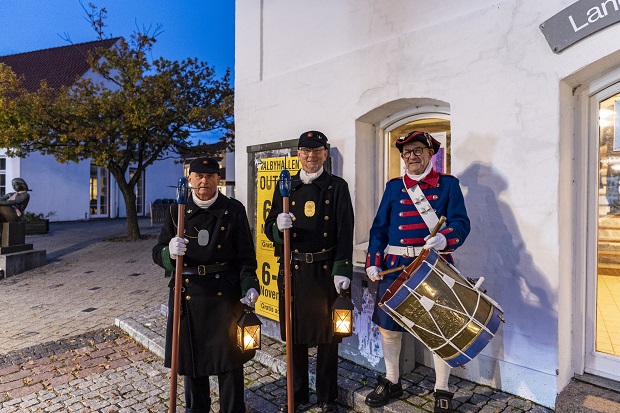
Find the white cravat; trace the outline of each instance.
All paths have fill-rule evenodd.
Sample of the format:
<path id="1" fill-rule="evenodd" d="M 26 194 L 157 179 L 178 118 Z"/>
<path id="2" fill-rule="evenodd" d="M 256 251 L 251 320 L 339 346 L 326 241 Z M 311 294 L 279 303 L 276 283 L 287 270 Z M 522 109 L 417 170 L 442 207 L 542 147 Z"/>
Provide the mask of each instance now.
<path id="1" fill-rule="evenodd" d="M 205 209 L 211 206 L 216 200 L 218 196 L 219 192 L 220 191 L 216 191 L 214 197 L 210 199 L 205 201 L 201 200 L 197 197 L 193 191 L 192 190 L 192 195 L 194 203 L 199 207 Z"/>
<path id="2" fill-rule="evenodd" d="M 323 173 L 324 169 L 325 168 L 321 167 L 320 170 L 315 173 L 307 173 L 303 168 L 300 172 L 300 177 L 303 183 L 305 184 L 309 184 Z"/>
<path id="3" fill-rule="evenodd" d="M 407 171 L 406 172 L 407 176 L 412 179 L 418 182 L 419 182 L 427 176 L 430 172 L 432 168 L 432 164 L 430 161 L 423 173 L 419 175 L 415 175 L 411 174 Z"/>

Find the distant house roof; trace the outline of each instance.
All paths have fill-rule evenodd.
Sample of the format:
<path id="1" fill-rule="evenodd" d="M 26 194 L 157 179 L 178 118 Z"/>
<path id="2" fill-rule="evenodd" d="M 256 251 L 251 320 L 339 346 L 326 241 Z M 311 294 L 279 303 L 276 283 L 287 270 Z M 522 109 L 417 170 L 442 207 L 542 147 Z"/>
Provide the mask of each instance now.
<path id="1" fill-rule="evenodd" d="M 48 86 L 55 88 L 62 86 L 69 86 L 86 73 L 90 68 L 87 59 L 90 52 L 94 52 L 98 48 L 111 48 L 120 38 L 107 39 L 23 53 L 4 56 L 0 56 L 0 62 L 10 66 L 18 76 L 23 76 L 23 86 L 30 91 L 35 91 L 43 80 L 47 81 Z"/>

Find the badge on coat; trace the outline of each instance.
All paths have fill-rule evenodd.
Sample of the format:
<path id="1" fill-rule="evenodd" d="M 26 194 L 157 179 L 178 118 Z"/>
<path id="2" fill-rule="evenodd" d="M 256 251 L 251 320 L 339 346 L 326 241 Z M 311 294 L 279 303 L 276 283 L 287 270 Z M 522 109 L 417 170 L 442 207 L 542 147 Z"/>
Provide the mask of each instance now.
<path id="1" fill-rule="evenodd" d="M 314 201 L 309 200 L 309 201 L 306 202 L 304 206 L 304 212 L 305 216 L 310 217 L 314 216 L 316 211 L 316 207 Z"/>
<path id="2" fill-rule="evenodd" d="M 208 244 L 210 236 L 208 231 L 203 229 L 198 232 L 198 244 L 201 246 L 205 246 Z"/>

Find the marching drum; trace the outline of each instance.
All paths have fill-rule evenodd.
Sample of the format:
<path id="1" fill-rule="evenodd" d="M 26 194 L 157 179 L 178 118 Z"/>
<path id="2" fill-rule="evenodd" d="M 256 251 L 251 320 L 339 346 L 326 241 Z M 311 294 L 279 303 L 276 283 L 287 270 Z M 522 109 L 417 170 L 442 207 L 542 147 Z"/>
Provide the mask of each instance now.
<path id="1" fill-rule="evenodd" d="M 424 250 L 420 259 L 421 263 L 412 269 L 407 268 L 389 288 L 380 300 L 379 306 L 385 311 L 399 324 L 422 342 L 452 367 L 462 366 L 476 356 L 493 338 L 503 319 L 501 307 L 476 286 L 472 286 L 457 270 L 434 250 Z"/>

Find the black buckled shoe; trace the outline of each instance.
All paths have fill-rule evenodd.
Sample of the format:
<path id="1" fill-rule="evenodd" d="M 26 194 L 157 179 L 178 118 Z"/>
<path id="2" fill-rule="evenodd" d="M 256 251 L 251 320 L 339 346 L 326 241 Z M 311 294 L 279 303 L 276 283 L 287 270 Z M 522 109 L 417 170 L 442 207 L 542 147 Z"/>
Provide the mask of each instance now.
<path id="1" fill-rule="evenodd" d="M 455 394 L 447 391 L 437 390 L 435 392 L 435 396 L 434 413 L 454 413 L 452 405 L 452 399 Z"/>
<path id="2" fill-rule="evenodd" d="M 329 402 L 327 403 L 321 404 L 321 413 L 339 413 L 338 405 L 334 402 Z"/>
<path id="3" fill-rule="evenodd" d="M 368 394 L 365 400 L 365 404 L 371 407 L 380 407 L 386 405 L 393 399 L 397 399 L 403 395 L 403 390 L 400 381 L 396 384 L 392 383 L 383 376 L 378 376 L 378 383 L 373 392 Z"/>

